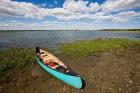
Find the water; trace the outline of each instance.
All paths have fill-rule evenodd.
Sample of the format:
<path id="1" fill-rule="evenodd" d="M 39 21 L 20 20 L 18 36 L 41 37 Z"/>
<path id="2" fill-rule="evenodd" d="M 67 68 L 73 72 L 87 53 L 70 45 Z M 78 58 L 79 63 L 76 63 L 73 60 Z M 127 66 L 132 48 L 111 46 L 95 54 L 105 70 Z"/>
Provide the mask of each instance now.
<path id="1" fill-rule="evenodd" d="M 140 32 L 139 34 L 135 32 L 117 32 L 101 31 L 9 31 L 5 32 L 0 32 L 0 49 L 7 48 L 11 48 L 15 47 L 19 48 L 30 47 L 34 47 L 39 46 L 44 47 L 48 47 L 53 49 L 54 48 L 61 43 L 68 42 L 72 42 L 78 40 L 88 40 L 98 38 L 123 38 L 136 39 L 140 39 Z"/>

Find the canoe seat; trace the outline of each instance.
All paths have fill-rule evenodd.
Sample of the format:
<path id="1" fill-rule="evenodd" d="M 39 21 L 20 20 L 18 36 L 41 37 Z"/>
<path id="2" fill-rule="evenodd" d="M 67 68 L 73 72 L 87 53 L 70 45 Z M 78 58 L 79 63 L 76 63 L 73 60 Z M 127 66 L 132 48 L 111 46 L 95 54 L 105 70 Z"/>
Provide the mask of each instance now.
<path id="1" fill-rule="evenodd" d="M 67 71 L 67 68 L 61 67 L 63 66 L 59 66 L 55 68 L 57 71 L 64 73 Z"/>
<path id="2" fill-rule="evenodd" d="M 44 54 L 46 52 L 40 52 L 40 54 Z"/>
<path id="3" fill-rule="evenodd" d="M 45 57 L 49 55 L 46 53 L 43 55 L 41 56 L 44 57 Z"/>

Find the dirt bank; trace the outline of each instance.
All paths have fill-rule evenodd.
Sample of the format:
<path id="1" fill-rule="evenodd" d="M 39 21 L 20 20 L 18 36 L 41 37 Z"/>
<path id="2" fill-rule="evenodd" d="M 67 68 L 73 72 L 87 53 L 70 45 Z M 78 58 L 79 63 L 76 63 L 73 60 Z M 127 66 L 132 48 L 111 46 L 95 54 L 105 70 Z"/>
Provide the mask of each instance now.
<path id="1" fill-rule="evenodd" d="M 65 55 L 61 54 L 56 54 L 61 60 L 78 73 L 84 78 L 86 82 L 86 86 L 85 89 L 81 90 L 74 89 L 74 88 L 54 78 L 46 72 L 39 67 L 36 63 L 29 66 L 27 66 L 23 69 L 19 69 L 15 68 L 10 70 L 6 72 L 8 73 L 0 77 L 0 93 L 140 93 L 140 49 L 139 47 L 135 49 L 134 48 L 124 49 L 115 50 L 110 52 L 102 52 L 90 54 L 88 56 L 84 57 L 81 59 L 75 59 Z"/>

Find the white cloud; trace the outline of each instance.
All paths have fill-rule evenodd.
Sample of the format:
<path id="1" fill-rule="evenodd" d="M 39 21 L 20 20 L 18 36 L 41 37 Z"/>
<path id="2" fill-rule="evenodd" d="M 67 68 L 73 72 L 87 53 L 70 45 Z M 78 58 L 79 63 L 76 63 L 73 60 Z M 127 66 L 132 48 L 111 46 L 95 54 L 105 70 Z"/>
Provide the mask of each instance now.
<path id="1" fill-rule="evenodd" d="M 140 7 L 140 0 L 107 0 L 104 2 L 105 3 L 101 5 L 102 10 L 107 12 L 118 11 L 127 10 L 133 8 Z"/>
<path id="2" fill-rule="evenodd" d="M 140 7 L 140 1 L 138 0 L 106 0 L 103 4 L 99 5 L 97 2 L 93 3 L 89 3 L 88 1 L 78 0 L 66 0 L 64 3 L 62 8 L 42 8 L 41 6 L 35 5 L 31 3 L 14 1 L 8 0 L 0 0 L 0 19 L 6 18 L 4 19 L 6 19 L 18 17 L 23 18 L 32 18 L 40 20 L 46 17 L 47 16 L 49 16 L 57 18 L 57 20 L 52 22 L 48 22 L 47 20 L 42 24 L 45 25 L 51 25 L 52 29 L 55 23 L 55 26 L 57 23 L 58 28 L 60 27 L 59 24 L 67 24 L 65 23 L 71 24 L 75 27 L 79 23 L 68 22 L 71 21 L 81 20 L 84 19 L 89 20 L 93 22 L 101 22 L 105 21 L 120 22 L 126 22 L 130 21 L 134 19 L 139 19 L 140 21 L 140 12 L 132 11 L 134 10 L 128 10 L 138 7 Z M 25 26 L 28 24 L 17 22 L 12 22 L 8 24 L 6 23 L 5 23 L 0 24 L 1 26 L 4 24 L 6 24 L 3 26 Z M 37 24 L 30 24 L 30 26 L 35 26 L 39 24 Z M 116 12 L 116 14 L 112 14 L 111 12 Z M 69 28 L 71 26 L 65 26 Z M 62 21 L 66 21 L 67 22 L 62 22 Z M 43 5 L 46 6 L 46 4 Z M 74 23 L 75 25 L 75 26 L 73 25 Z M 77 26 L 78 27 L 81 25 Z M 46 27 L 41 27 L 44 28 Z M 92 26 L 91 24 L 90 26 Z"/>
<path id="3" fill-rule="evenodd" d="M 34 29 L 39 30 L 45 30 L 43 29 L 48 30 L 59 30 L 57 29 L 62 30 L 76 30 L 74 29 L 84 30 L 89 29 L 89 30 L 94 28 L 95 30 L 95 26 L 93 24 L 81 22 L 80 23 L 74 22 L 68 22 L 60 21 L 62 22 L 55 21 L 51 22 L 53 21 L 46 21 L 41 24 L 35 23 L 27 23 L 15 21 L 11 22 L 0 22 L 0 29 L 7 30 L 12 30 L 10 29 L 17 30 L 36 30 Z M 81 26 L 84 26 L 84 28 L 81 28 Z"/>
<path id="4" fill-rule="evenodd" d="M 77 1 L 73 0 L 66 0 L 63 5 L 63 8 L 67 9 L 74 12 L 95 12 L 99 10 L 100 8 L 98 3 L 91 3 L 88 5 L 89 2 L 81 0 Z"/>
<path id="5" fill-rule="evenodd" d="M 131 11 L 127 11 L 125 12 L 121 12 L 117 14 L 114 15 L 112 20 L 115 22 L 128 22 L 129 21 L 140 17 L 140 12 Z"/>
<path id="6" fill-rule="evenodd" d="M 0 17 L 20 17 L 29 18 L 42 19 L 46 16 L 53 16 L 57 17 L 57 15 L 63 15 L 68 16 L 66 15 L 74 14 L 68 10 L 67 10 L 63 8 L 52 8 L 54 9 L 41 8 L 36 5 L 34 5 L 31 3 L 21 2 L 6 0 L 1 0 L 0 3 L 0 15 L 1 15 Z"/>
<path id="7" fill-rule="evenodd" d="M 19 27 L 27 24 L 23 23 L 17 22 L 0 22 L 0 27 L 15 27 L 13 26 Z"/>
<path id="8" fill-rule="evenodd" d="M 42 19 L 40 18 L 47 16 L 45 15 L 44 15 L 43 11 L 45 10 L 43 8 L 39 8 L 38 6 L 32 4 L 32 3 L 21 2 L 6 0 L 1 0 L 0 3 L 0 15 L 4 14 L 2 15 L 5 16 L 3 15 L 7 16 L 11 16 L 15 17 L 18 16 L 22 16 L 26 18 L 33 18 Z"/>
<path id="9" fill-rule="evenodd" d="M 96 3 L 89 3 L 88 1 L 78 0 L 79 1 L 71 0 L 66 0 L 63 5 L 63 8 L 54 8 L 50 9 L 46 8 L 42 8 L 32 4 L 32 3 L 21 2 L 6 0 L 1 0 L 0 3 L 0 16 L 3 17 L 20 17 L 29 18 L 42 19 L 46 16 L 51 16 L 55 17 L 59 20 L 71 20 L 88 19 L 92 19 L 96 21 L 97 20 L 106 20 L 114 18 L 112 14 L 108 14 L 108 11 L 114 11 L 122 9 L 126 9 L 129 6 L 134 7 L 138 7 L 138 4 L 135 3 L 139 1 L 137 0 L 115 0 L 117 1 L 112 0 L 108 0 L 100 6 L 99 5 L 99 4 L 95 2 Z M 99 8 L 100 9 L 102 8 L 103 11 L 98 12 Z M 134 17 L 132 16 L 130 15 L 130 17 Z M 117 19 L 117 16 L 116 18 L 113 19 Z M 107 14 L 106 12 L 107 10 Z M 129 16 L 128 14 L 127 16 Z"/>

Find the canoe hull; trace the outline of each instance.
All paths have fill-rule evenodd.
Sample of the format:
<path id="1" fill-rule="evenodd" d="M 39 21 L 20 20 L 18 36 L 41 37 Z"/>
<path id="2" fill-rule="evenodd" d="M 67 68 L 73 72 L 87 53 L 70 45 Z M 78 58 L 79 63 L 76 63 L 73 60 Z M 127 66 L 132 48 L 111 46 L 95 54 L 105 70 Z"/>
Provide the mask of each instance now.
<path id="1" fill-rule="evenodd" d="M 36 59 L 38 64 L 46 71 L 53 76 L 62 81 L 78 89 L 81 89 L 83 86 L 83 82 L 81 78 L 82 77 L 77 76 L 73 76 L 62 73 L 59 72 L 46 66 L 37 58 Z"/>

